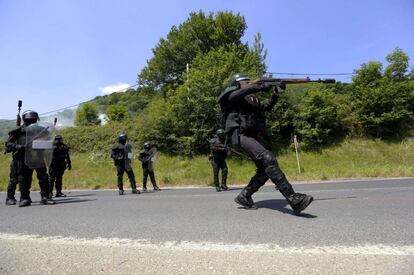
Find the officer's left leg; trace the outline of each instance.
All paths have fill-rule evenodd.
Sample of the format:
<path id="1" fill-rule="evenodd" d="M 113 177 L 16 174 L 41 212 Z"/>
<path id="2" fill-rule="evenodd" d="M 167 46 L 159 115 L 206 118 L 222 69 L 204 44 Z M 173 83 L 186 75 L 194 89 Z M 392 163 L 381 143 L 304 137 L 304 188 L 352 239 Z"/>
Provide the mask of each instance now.
<path id="1" fill-rule="evenodd" d="M 24 160 L 19 160 L 18 163 L 18 177 L 19 187 L 21 195 L 20 196 L 19 207 L 31 206 L 30 190 L 32 178 L 33 169 L 29 168 L 24 162 Z"/>
<path id="2" fill-rule="evenodd" d="M 159 190 L 159 186 L 158 188 L 155 178 L 155 176 L 154 171 L 149 171 L 149 175 L 151 180 L 152 186 L 153 184 L 153 189 L 154 191 L 158 191 Z"/>
<path id="3" fill-rule="evenodd" d="M 217 161 L 217 160 L 214 159 L 210 162 L 212 163 L 213 171 L 213 177 L 214 185 L 216 189 L 217 192 L 220 192 L 221 190 L 219 184 L 219 165 Z"/>
<path id="4" fill-rule="evenodd" d="M 7 188 L 7 192 L 6 205 L 15 205 L 17 202 L 15 198 L 15 193 L 18 182 L 18 169 L 17 160 L 13 159 L 10 165 L 10 177 L 9 183 Z"/>
<path id="5" fill-rule="evenodd" d="M 226 183 L 227 182 L 228 168 L 226 163 L 224 159 L 222 162 L 221 160 L 220 167 L 222 172 L 222 176 L 221 189 L 226 190 L 228 190 L 228 187 Z"/>
<path id="6" fill-rule="evenodd" d="M 53 194 L 53 190 L 55 186 L 56 178 L 56 167 L 53 165 L 51 165 L 49 169 L 49 189 L 48 193 L 49 198 L 52 198 Z"/>
<path id="7" fill-rule="evenodd" d="M 123 187 L 123 182 L 124 166 L 122 165 L 118 165 L 116 166 L 117 170 L 117 183 L 119 195 L 123 195 L 124 192 Z"/>
<path id="8" fill-rule="evenodd" d="M 126 172 L 130 182 L 133 195 L 134 194 L 140 194 L 140 192 L 141 191 L 137 190 L 135 177 L 133 170 L 132 169 L 130 170 L 126 170 Z"/>
<path id="9" fill-rule="evenodd" d="M 266 173 L 270 178 L 275 185 L 277 190 L 279 190 L 286 199 L 294 211 L 296 215 L 302 211 L 313 201 L 313 197 L 309 195 L 299 193 L 295 193 L 292 186 L 287 179 L 285 175 L 281 170 L 276 160 L 273 155 L 270 151 L 266 150 L 261 154 L 260 158 L 262 161 L 265 168 Z"/>
<path id="10" fill-rule="evenodd" d="M 61 168 L 60 166 L 56 174 L 56 193 L 55 197 L 66 197 L 66 195 L 62 192 L 63 178 L 64 173 L 65 169 L 66 168 L 62 166 Z"/>
<path id="11" fill-rule="evenodd" d="M 50 205 L 55 204 L 55 200 L 54 202 L 50 197 L 49 199 L 49 180 L 46 168 L 36 168 L 36 173 L 40 189 L 41 199 L 40 203 L 44 205 Z"/>

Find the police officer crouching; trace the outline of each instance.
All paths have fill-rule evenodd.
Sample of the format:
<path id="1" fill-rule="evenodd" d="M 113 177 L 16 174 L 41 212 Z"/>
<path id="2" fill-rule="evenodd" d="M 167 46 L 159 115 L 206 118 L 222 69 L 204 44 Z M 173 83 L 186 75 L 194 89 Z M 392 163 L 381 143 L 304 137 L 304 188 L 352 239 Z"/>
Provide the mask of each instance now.
<path id="1" fill-rule="evenodd" d="M 56 193 L 55 197 L 67 197 L 62 191 L 62 180 L 65 169 L 71 170 L 72 166 L 71 165 L 71 161 L 69 153 L 69 147 L 63 143 L 63 139 L 61 135 L 56 135 L 54 138 L 54 145 L 53 156 L 51 164 L 49 168 L 49 198 L 52 198 L 54 186 L 56 187 Z"/>
<path id="2" fill-rule="evenodd" d="M 211 152 L 210 157 L 213 169 L 214 181 L 214 185 L 218 193 L 222 190 L 229 190 L 226 184 L 227 178 L 228 170 L 226 162 L 226 158 L 229 152 L 228 148 L 225 145 L 225 131 L 222 129 L 218 129 L 214 138 L 210 140 L 210 148 Z M 221 187 L 219 181 L 219 172 L 221 168 L 222 178 Z"/>
<path id="3" fill-rule="evenodd" d="M 136 187 L 136 183 L 134 174 L 131 163 L 132 159 L 132 145 L 127 142 L 127 135 L 122 133 L 118 137 L 118 142 L 112 146 L 111 157 L 114 161 L 114 165 L 116 166 L 117 170 L 117 180 L 119 192 L 119 196 L 124 194 L 123 183 L 123 176 L 124 172 L 126 172 L 130 182 L 132 191 L 132 194 L 140 194 L 140 191 Z"/>
<path id="4" fill-rule="evenodd" d="M 157 191 L 160 189 L 159 188 L 156 183 L 154 171 L 154 167 L 155 149 L 149 142 L 145 142 L 142 149 L 140 151 L 139 159 L 142 163 L 143 175 L 143 191 L 147 191 L 147 186 L 146 188 L 148 175 L 150 176 L 151 182 L 153 186 L 153 191 Z"/>
<path id="5" fill-rule="evenodd" d="M 39 181 L 41 199 L 40 203 L 44 205 L 51 204 L 56 204 L 53 200 L 48 198 L 48 176 L 45 162 L 38 167 L 34 168 L 29 167 L 25 162 L 25 152 L 31 148 L 25 148 L 32 145 L 33 140 L 27 140 L 26 133 L 29 126 L 35 124 L 39 119 L 38 113 L 30 110 L 23 113 L 22 117 L 24 124 L 9 133 L 8 139 L 6 143 L 6 150 L 12 152 L 17 161 L 17 165 L 18 181 L 21 195 L 20 198 L 19 207 L 31 206 L 30 190 L 32 181 L 33 170 L 36 170 L 37 177 Z"/>
<path id="6" fill-rule="evenodd" d="M 272 87 L 266 84 L 248 84 L 242 87 L 240 81 L 247 81 L 251 79 L 242 73 L 238 73 L 229 80 L 229 87 L 217 98 L 225 119 L 226 127 L 226 132 L 231 138 L 231 143 L 235 146 L 239 146 L 255 163 L 257 168 L 256 173 L 251 179 L 249 183 L 235 199 L 235 202 L 246 208 L 257 208 L 252 199 L 252 195 L 270 178 L 275 185 L 276 189 L 280 191 L 292 208 L 296 215 L 305 209 L 312 201 L 314 197 L 304 194 L 296 193 L 284 174 L 281 170 L 273 154 L 262 145 L 258 140 L 258 135 L 266 129 L 264 112 L 271 110 L 276 103 L 278 97 L 278 93 L 283 91 L 285 87 L 281 85 L 274 90 L 269 99 L 263 102 L 254 94 L 260 92 L 270 91 Z"/>

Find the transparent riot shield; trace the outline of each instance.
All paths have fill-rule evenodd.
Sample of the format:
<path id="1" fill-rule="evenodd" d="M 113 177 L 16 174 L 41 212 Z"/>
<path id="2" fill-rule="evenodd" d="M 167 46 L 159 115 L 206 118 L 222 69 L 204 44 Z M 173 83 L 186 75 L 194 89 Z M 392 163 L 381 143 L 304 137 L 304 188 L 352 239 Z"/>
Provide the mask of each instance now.
<path id="1" fill-rule="evenodd" d="M 152 172 L 154 172 L 155 167 L 156 155 L 156 148 L 151 148 L 149 151 L 149 160 L 148 169 Z"/>
<path id="2" fill-rule="evenodd" d="M 132 170 L 132 165 L 133 157 L 133 148 L 132 144 L 127 143 L 125 146 L 125 169 L 129 171 Z"/>
<path id="3" fill-rule="evenodd" d="M 35 123 L 30 125 L 25 128 L 26 133 L 25 150 L 25 163 L 28 167 L 33 168 L 38 168 L 49 167 L 52 160 L 53 154 L 53 150 L 54 138 L 56 131 L 52 124 L 39 123 Z"/>

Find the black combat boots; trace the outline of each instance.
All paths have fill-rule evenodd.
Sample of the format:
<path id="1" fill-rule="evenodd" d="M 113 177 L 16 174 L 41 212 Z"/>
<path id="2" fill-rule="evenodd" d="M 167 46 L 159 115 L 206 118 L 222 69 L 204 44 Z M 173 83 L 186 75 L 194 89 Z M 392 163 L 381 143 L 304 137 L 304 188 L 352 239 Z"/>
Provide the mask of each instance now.
<path id="1" fill-rule="evenodd" d="M 251 197 L 251 196 L 253 193 L 250 187 L 245 187 L 241 192 L 234 200 L 237 203 L 247 209 L 257 209 L 257 207 L 254 203 Z"/>
<path id="2" fill-rule="evenodd" d="M 286 197 L 286 198 L 293 210 L 295 215 L 297 215 L 302 211 L 313 201 L 313 197 L 309 195 L 299 193 L 295 193 L 289 197 Z"/>

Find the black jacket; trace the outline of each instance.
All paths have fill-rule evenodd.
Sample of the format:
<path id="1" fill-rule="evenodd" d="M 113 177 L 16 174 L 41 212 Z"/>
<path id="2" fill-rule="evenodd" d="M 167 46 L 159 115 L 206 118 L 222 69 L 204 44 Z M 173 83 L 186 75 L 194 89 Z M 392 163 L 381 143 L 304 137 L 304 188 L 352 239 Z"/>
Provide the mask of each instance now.
<path id="1" fill-rule="evenodd" d="M 227 128 L 225 130 L 227 134 L 231 134 L 236 129 L 240 130 L 240 132 L 247 134 L 257 134 L 264 131 L 266 127 L 264 112 L 272 109 L 277 101 L 278 95 L 273 92 L 270 98 L 263 102 L 256 96 L 254 94 L 265 90 L 267 88 L 262 85 L 254 84 L 242 89 L 238 89 L 237 87 L 229 87 L 219 96 L 218 101 L 221 107 Z"/>

